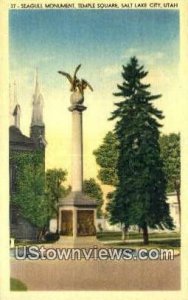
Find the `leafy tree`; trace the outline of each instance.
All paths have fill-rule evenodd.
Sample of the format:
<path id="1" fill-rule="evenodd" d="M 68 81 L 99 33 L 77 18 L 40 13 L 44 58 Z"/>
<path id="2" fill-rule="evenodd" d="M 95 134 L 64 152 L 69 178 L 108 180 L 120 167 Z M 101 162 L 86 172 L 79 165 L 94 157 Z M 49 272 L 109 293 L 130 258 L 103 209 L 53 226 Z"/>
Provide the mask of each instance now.
<path id="1" fill-rule="evenodd" d="M 49 213 L 48 209 L 47 200 L 45 197 L 45 184 L 44 167 L 43 154 L 40 150 L 33 153 L 18 152 L 14 151 L 13 153 L 10 153 L 10 162 L 14 162 L 16 166 L 16 177 L 15 179 L 16 193 L 12 195 L 11 200 L 14 203 L 20 208 L 23 216 L 32 224 L 39 228 L 39 230 L 43 230 L 48 223 L 49 217 Z"/>
<path id="2" fill-rule="evenodd" d="M 89 180 L 84 180 L 83 185 L 83 189 L 84 193 L 93 198 L 97 200 L 97 216 L 99 219 L 102 215 L 102 211 L 101 208 L 103 204 L 103 194 L 102 190 L 100 186 L 95 180 L 94 178 L 90 178 Z"/>
<path id="3" fill-rule="evenodd" d="M 116 185 L 118 180 L 117 173 L 117 169 L 116 167 L 118 155 L 118 142 L 117 138 L 113 132 L 109 131 L 104 138 L 103 143 L 93 152 L 96 158 L 96 161 L 100 168 L 98 175 L 99 180 L 104 184 L 115 186 Z"/>
<path id="4" fill-rule="evenodd" d="M 127 65 L 123 67 L 122 75 L 123 79 L 122 85 L 117 85 L 119 91 L 113 95 L 119 97 L 123 97 L 122 101 L 115 103 L 116 108 L 112 113 L 110 120 L 117 120 L 114 130 L 118 140 L 118 146 L 117 173 L 118 181 L 115 193 L 113 198 L 109 205 L 110 219 L 112 223 L 121 222 L 126 229 L 130 225 L 138 225 L 143 231 L 144 244 L 148 244 L 148 225 L 152 228 L 158 227 L 172 229 L 173 223 L 169 213 L 169 207 L 166 201 L 166 180 L 163 168 L 163 163 L 160 156 L 159 133 L 159 129 L 161 126 L 158 121 L 163 118 L 162 112 L 153 106 L 152 102 L 162 96 L 160 95 L 152 95 L 147 89 L 151 86 L 142 82 L 149 73 L 144 71 L 144 66 L 139 66 L 137 60 L 134 56 Z"/>
<path id="5" fill-rule="evenodd" d="M 160 140 L 161 156 L 164 162 L 164 168 L 167 178 L 167 191 L 170 192 L 174 192 L 176 189 L 176 181 L 180 181 L 180 134 L 172 133 L 168 135 L 161 135 Z"/>
<path id="6" fill-rule="evenodd" d="M 46 196 L 48 200 L 48 204 L 50 213 L 50 217 L 55 216 L 57 217 L 57 223 L 58 221 L 58 215 L 59 217 L 58 210 L 58 206 L 59 198 L 62 198 L 66 196 L 70 191 L 70 187 L 66 188 L 63 185 L 63 183 L 66 179 L 67 173 L 67 171 L 60 168 L 61 169 L 57 169 L 56 168 L 52 169 L 48 169 L 46 172 Z"/>
<path id="7" fill-rule="evenodd" d="M 167 191 L 170 192 L 176 192 L 178 202 L 179 210 L 179 216 L 181 219 L 181 212 L 180 191 L 180 134 L 172 133 L 168 135 L 162 135 L 160 138 L 161 157 L 162 157 L 164 164 L 164 169 L 167 179 Z"/>

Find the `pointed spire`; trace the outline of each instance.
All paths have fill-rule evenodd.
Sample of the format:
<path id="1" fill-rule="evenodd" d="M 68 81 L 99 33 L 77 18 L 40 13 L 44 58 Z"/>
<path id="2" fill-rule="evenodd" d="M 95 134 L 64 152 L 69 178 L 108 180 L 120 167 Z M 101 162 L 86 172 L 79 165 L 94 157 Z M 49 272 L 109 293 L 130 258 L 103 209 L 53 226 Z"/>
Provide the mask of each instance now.
<path id="1" fill-rule="evenodd" d="M 13 114 L 14 120 L 14 125 L 18 128 L 20 128 L 20 114 L 21 112 L 19 103 L 18 105 L 17 94 L 17 90 L 16 81 L 14 81 L 14 87 L 13 104 L 14 106 L 12 116 Z"/>
<path id="2" fill-rule="evenodd" d="M 12 108 L 13 104 L 13 100 L 12 97 L 13 99 L 12 94 L 12 86 L 10 82 L 9 84 L 9 108 L 11 116 L 12 114 L 13 106 Z"/>
<path id="3" fill-rule="evenodd" d="M 13 97 L 12 92 L 12 85 L 13 84 L 9 83 L 9 119 L 10 125 L 13 125 L 14 123 L 13 111 L 14 109 Z"/>
<path id="4" fill-rule="evenodd" d="M 33 108 L 32 119 L 31 126 L 37 125 L 38 126 L 42 126 L 44 125 L 43 120 L 43 97 L 40 91 L 38 76 L 38 70 L 36 67 L 36 75 L 35 84 L 35 88 L 33 96 Z"/>
<path id="5" fill-rule="evenodd" d="M 15 107 L 18 103 L 17 98 L 17 89 L 16 82 L 14 79 L 14 95 L 13 102 L 14 100 L 14 105 Z"/>
<path id="6" fill-rule="evenodd" d="M 11 83 L 9 83 L 9 101 L 11 107 L 12 101 L 12 90 Z"/>
<path id="7" fill-rule="evenodd" d="M 40 93 L 39 83 L 38 78 L 38 68 L 36 68 L 36 73 L 35 86 L 35 96 L 38 97 Z"/>

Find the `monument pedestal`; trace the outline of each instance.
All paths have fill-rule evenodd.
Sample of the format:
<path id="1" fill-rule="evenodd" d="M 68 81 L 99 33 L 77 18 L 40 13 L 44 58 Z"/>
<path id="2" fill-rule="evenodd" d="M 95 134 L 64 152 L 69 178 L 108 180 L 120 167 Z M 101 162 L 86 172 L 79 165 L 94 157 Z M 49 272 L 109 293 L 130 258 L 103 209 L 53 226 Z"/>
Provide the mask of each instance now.
<path id="1" fill-rule="evenodd" d="M 96 200 L 89 197 L 82 192 L 71 192 L 66 198 L 60 199 L 59 204 L 59 221 L 58 228 L 60 236 L 58 243 L 62 244 L 62 246 L 71 247 L 80 247 L 95 246 L 98 242 L 96 238 Z"/>

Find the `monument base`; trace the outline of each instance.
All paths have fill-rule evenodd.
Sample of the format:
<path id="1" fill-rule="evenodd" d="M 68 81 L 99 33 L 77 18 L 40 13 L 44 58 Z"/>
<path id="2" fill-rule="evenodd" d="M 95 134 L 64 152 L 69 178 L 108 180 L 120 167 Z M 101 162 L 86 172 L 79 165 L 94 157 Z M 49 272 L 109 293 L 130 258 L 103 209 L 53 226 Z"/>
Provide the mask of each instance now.
<path id="1" fill-rule="evenodd" d="M 101 243 L 97 240 L 96 236 L 88 237 L 78 237 L 74 238 L 70 237 L 60 236 L 60 239 L 55 243 L 58 248 L 87 248 L 100 247 L 101 245 Z"/>
<path id="2" fill-rule="evenodd" d="M 82 192 L 78 191 L 79 192 L 71 192 L 68 196 L 63 199 L 60 199 L 59 204 L 59 219 L 58 230 L 60 235 L 60 239 L 57 243 L 63 247 L 71 247 L 75 248 L 92 247 L 99 244 L 96 237 L 96 208 L 97 204 L 95 199 L 92 199 Z"/>

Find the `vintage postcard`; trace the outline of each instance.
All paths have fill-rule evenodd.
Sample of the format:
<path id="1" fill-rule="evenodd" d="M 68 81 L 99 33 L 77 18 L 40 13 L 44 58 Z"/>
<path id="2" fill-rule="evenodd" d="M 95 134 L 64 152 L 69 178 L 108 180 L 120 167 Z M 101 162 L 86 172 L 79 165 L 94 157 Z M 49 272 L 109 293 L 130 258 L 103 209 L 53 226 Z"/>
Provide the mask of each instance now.
<path id="1" fill-rule="evenodd" d="M 188 38 L 188 1 L 56 1 L 1 1 L 0 33 L 2 42 L 0 82 L 1 86 L 1 122 L 0 126 L 2 167 L 1 192 L 2 217 L 1 254 L 1 285 L 0 294 L 2 299 L 51 298 L 58 297 L 68 299 L 73 297 L 106 299 L 112 297 L 134 299 L 149 297 L 164 299 L 184 299 L 188 298 L 187 213 L 188 205 L 187 170 L 188 166 L 187 151 L 188 140 L 187 83 L 188 64 L 187 60 Z"/>

